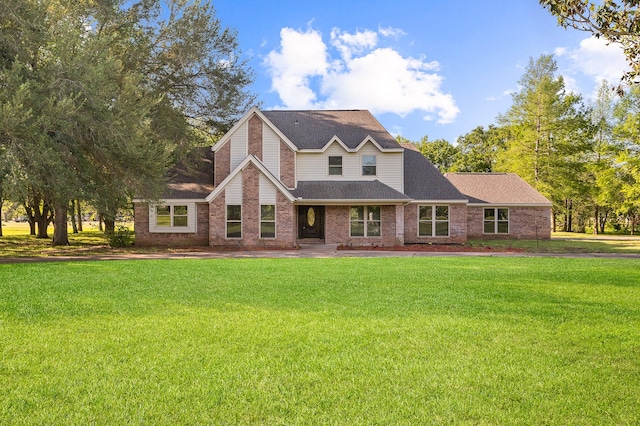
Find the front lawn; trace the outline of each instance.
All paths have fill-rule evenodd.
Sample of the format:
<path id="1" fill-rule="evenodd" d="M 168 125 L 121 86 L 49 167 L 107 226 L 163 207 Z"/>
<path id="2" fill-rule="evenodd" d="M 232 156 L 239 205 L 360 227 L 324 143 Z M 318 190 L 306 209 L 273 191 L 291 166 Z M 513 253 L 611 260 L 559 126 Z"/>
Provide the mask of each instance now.
<path id="1" fill-rule="evenodd" d="M 437 258 L 244 259 L 76 262 L 0 265 L 0 424 L 406 424 L 447 423 L 492 424 L 638 424 L 640 414 L 640 261 L 542 258 Z"/>

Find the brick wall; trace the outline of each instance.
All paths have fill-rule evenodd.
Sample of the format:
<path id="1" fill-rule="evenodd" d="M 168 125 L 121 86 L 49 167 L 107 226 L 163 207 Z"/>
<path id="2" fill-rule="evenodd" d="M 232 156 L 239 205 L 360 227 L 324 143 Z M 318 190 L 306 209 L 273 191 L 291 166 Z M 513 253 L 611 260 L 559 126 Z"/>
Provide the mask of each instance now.
<path id="1" fill-rule="evenodd" d="M 134 216 L 135 246 L 167 246 L 178 247 L 207 246 L 209 242 L 209 204 L 196 204 L 197 212 L 197 229 L 196 233 L 149 233 L 149 205 L 146 203 L 135 203 Z"/>
<path id="2" fill-rule="evenodd" d="M 418 204 L 409 204 L 405 206 L 404 216 L 405 218 L 405 244 L 422 243 L 462 243 L 466 242 L 467 236 L 467 207 L 463 204 L 455 204 L 449 205 L 449 237 L 422 237 L 418 236 Z"/>
<path id="3" fill-rule="evenodd" d="M 226 240 L 226 190 L 224 190 L 209 204 L 209 245 L 211 246 L 238 245 L 237 240 Z"/>
<path id="4" fill-rule="evenodd" d="M 325 213 L 326 217 L 325 222 L 325 243 L 330 244 L 339 244 L 353 246 L 368 246 L 372 245 L 381 246 L 395 246 L 398 242 L 398 238 L 396 230 L 396 206 L 392 205 L 388 206 L 381 206 L 381 237 L 350 237 L 350 227 L 349 206 L 326 206 Z"/>
<path id="5" fill-rule="evenodd" d="M 283 184 L 289 188 L 295 188 L 295 154 L 285 143 L 281 141 L 280 144 L 280 180 Z"/>
<path id="6" fill-rule="evenodd" d="M 258 116 L 254 114 L 248 121 L 248 153 L 254 156 L 262 161 L 263 145 L 263 124 L 261 120 Z"/>
<path id="7" fill-rule="evenodd" d="M 295 237 L 295 207 L 282 193 L 278 192 L 276 202 L 276 238 L 270 238 L 264 239 L 260 238 L 260 215 L 259 178 L 260 172 L 253 164 L 249 164 L 242 172 L 243 185 L 242 224 L 242 239 L 226 239 L 226 213 L 225 190 L 211 202 L 210 209 L 210 232 L 209 245 L 214 246 L 245 247 L 294 247 L 296 242 Z"/>
<path id="8" fill-rule="evenodd" d="M 484 207 L 468 207 L 467 211 L 468 234 L 468 238 L 500 239 L 536 239 L 536 227 L 537 229 L 537 239 L 549 239 L 551 236 L 551 211 L 550 207 L 509 207 L 509 234 L 483 234 Z"/>
<path id="9" fill-rule="evenodd" d="M 231 172 L 230 168 L 231 158 L 230 159 L 231 151 L 231 146 L 230 142 L 228 142 L 218 150 L 214 155 L 214 187 L 218 186 Z"/>

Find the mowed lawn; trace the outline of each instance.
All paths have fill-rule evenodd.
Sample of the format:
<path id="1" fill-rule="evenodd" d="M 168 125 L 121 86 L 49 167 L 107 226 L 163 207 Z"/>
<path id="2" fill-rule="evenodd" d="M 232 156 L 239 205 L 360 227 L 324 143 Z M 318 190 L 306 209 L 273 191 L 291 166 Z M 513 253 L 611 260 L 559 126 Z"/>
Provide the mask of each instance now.
<path id="1" fill-rule="evenodd" d="M 484 424 L 638 424 L 640 420 L 640 260 L 436 257 L 432 258 L 246 259 L 73 262 L 0 265 L 0 424 L 418 424 L 441 423 Z"/>

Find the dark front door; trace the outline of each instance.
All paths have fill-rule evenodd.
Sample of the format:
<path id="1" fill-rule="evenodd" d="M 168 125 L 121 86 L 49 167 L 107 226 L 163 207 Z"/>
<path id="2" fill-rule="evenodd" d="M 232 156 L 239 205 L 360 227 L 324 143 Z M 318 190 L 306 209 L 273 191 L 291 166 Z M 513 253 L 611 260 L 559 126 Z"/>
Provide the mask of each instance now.
<path id="1" fill-rule="evenodd" d="M 324 206 L 298 206 L 298 238 L 302 239 L 305 238 L 313 238 L 324 239 Z"/>

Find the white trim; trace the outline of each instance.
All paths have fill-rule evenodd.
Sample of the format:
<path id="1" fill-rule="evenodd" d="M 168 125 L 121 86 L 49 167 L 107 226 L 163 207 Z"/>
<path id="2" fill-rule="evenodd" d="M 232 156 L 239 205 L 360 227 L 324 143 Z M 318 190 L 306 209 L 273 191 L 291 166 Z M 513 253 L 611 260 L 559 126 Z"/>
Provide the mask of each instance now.
<path id="1" fill-rule="evenodd" d="M 209 203 L 215 199 L 225 188 L 233 178 L 251 163 L 255 165 L 277 188 L 280 192 L 292 202 L 295 201 L 295 197 L 291 194 L 284 184 L 274 177 L 272 173 L 255 157 L 252 155 L 248 155 L 214 190 L 204 199 Z"/>
<path id="2" fill-rule="evenodd" d="M 382 217 L 382 210 L 381 205 L 369 205 L 358 204 L 349 206 L 349 238 L 380 238 L 383 236 L 382 227 L 383 222 Z M 355 221 L 359 223 L 362 222 L 363 224 L 363 231 L 364 235 L 360 236 L 356 236 L 352 235 L 352 222 L 354 222 L 351 218 L 350 209 L 359 207 L 363 207 L 363 221 Z M 369 207 L 378 207 L 380 217 L 379 220 L 369 220 L 367 219 Z M 367 223 L 378 222 L 379 224 L 379 235 L 368 235 L 368 228 Z"/>
<path id="3" fill-rule="evenodd" d="M 242 204 L 237 204 L 225 204 L 225 240 L 241 240 L 243 237 L 243 213 L 244 209 Z M 233 223 L 240 223 L 240 237 L 228 237 L 228 223 L 229 225 L 228 216 L 228 206 L 240 206 L 241 211 L 240 220 L 238 221 L 234 220 Z"/>
<path id="4" fill-rule="evenodd" d="M 419 238 L 450 238 L 451 234 L 451 216 L 450 205 L 444 204 L 422 204 L 418 205 L 417 216 L 417 223 L 416 236 Z M 432 207 L 432 218 L 428 221 L 432 222 L 432 227 L 431 231 L 432 235 L 420 235 L 420 207 Z M 436 226 L 437 222 L 444 222 L 441 220 L 439 221 L 435 218 L 437 217 L 436 212 L 436 207 L 447 207 L 447 235 L 436 235 Z"/>
<path id="5" fill-rule="evenodd" d="M 182 234 L 191 233 L 189 234 L 197 233 L 197 207 L 196 202 L 179 200 L 172 200 L 167 202 L 149 203 L 148 210 L 148 227 L 149 233 L 173 233 Z M 157 215 L 156 211 L 158 206 L 166 206 L 170 207 L 170 213 L 169 217 L 171 222 L 170 226 L 157 226 Z M 175 206 L 186 206 L 187 210 L 187 226 L 174 226 L 173 223 Z"/>
<path id="6" fill-rule="evenodd" d="M 272 240 L 277 239 L 277 203 L 270 204 L 264 203 L 259 203 L 259 210 L 258 214 L 259 220 L 259 239 Z M 274 205 L 274 220 L 265 221 L 263 222 L 269 223 L 274 222 L 274 237 L 262 237 L 262 225 L 263 221 L 261 212 L 262 212 L 262 205 Z"/>
<path id="7" fill-rule="evenodd" d="M 344 176 L 344 166 L 343 162 L 344 156 L 342 155 L 327 155 L 325 156 L 326 160 L 326 177 L 329 179 L 336 179 L 343 178 Z M 341 160 L 340 170 L 340 174 L 330 174 L 331 165 L 330 165 L 329 161 L 331 157 L 338 158 L 342 159 Z M 336 178 L 337 175 L 340 178 Z"/>
<path id="8" fill-rule="evenodd" d="M 468 200 L 420 200 L 416 199 L 410 201 L 409 204 L 413 204 L 432 205 L 437 204 L 441 205 L 446 204 L 468 204 Z"/>
<path id="9" fill-rule="evenodd" d="M 360 154 L 360 176 L 366 178 L 364 179 L 368 179 L 370 176 L 378 177 L 378 155 L 364 154 Z M 371 175 L 369 174 L 365 175 L 364 173 L 363 166 L 364 168 L 363 162 L 363 158 L 364 156 L 371 157 L 373 157 L 375 161 L 375 171 L 376 173 Z M 366 167 L 370 167 L 372 166 L 368 166 Z"/>
<path id="10" fill-rule="evenodd" d="M 326 200 L 320 199 L 307 199 L 297 198 L 294 203 L 296 205 L 351 205 L 355 206 L 364 205 L 406 205 L 408 200 L 393 200 L 371 199 L 330 199 Z"/>
<path id="11" fill-rule="evenodd" d="M 238 128 L 242 126 L 246 122 L 255 114 L 275 132 L 294 152 L 299 149 L 272 123 L 267 118 L 258 108 L 254 106 L 226 133 L 222 137 L 212 148 L 212 151 L 216 152 L 230 140 L 232 134 L 236 132 Z"/>
<path id="12" fill-rule="evenodd" d="M 506 207 L 504 208 L 511 207 L 552 207 L 552 204 L 546 204 L 541 203 L 539 204 L 517 203 L 468 203 L 468 207 L 488 207 L 486 208 L 495 207 Z"/>
<path id="13" fill-rule="evenodd" d="M 347 153 L 357 153 L 365 146 L 367 142 L 371 142 L 380 152 L 385 152 L 389 153 L 394 152 L 404 152 L 404 148 L 400 147 L 396 148 L 383 148 L 369 135 L 361 142 L 360 142 L 356 148 L 348 148 L 340 139 L 336 134 L 321 148 L 317 149 L 299 149 L 299 152 L 306 153 L 323 153 L 335 142 L 339 143 Z"/>
<path id="14" fill-rule="evenodd" d="M 496 207 L 488 206 L 482 209 L 482 231 L 483 235 L 510 235 L 511 227 L 511 215 L 510 208 L 506 206 L 502 205 L 503 206 L 494 206 Z M 485 232 L 485 222 L 490 222 L 485 219 L 484 212 L 485 209 L 494 209 L 494 221 L 493 219 L 494 227 L 494 232 Z M 498 222 L 504 222 L 504 220 L 500 221 L 498 218 L 498 210 L 500 209 L 507 210 L 507 215 L 508 217 L 506 222 L 508 227 L 506 233 L 502 232 L 498 232 Z"/>

